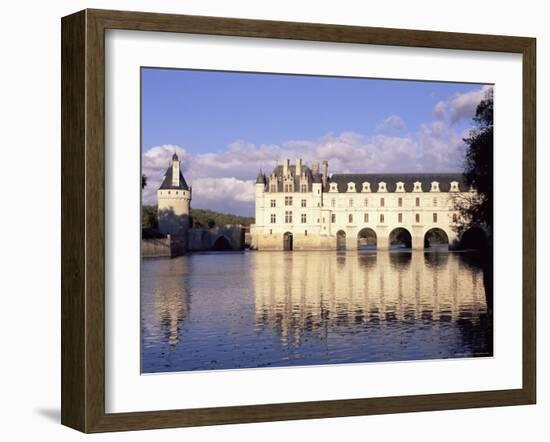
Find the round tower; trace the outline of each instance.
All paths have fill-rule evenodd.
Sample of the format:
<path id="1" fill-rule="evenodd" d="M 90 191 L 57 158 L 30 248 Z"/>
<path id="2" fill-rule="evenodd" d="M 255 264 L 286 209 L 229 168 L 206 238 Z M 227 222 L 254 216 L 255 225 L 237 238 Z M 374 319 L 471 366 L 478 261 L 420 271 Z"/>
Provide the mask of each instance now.
<path id="1" fill-rule="evenodd" d="M 158 208 L 158 217 L 159 231 L 164 234 L 169 234 L 173 236 L 182 236 L 187 237 L 190 226 L 190 213 L 191 189 L 187 184 L 180 169 L 180 162 L 176 153 L 174 153 L 171 163 L 166 172 L 162 183 L 157 192 Z"/>

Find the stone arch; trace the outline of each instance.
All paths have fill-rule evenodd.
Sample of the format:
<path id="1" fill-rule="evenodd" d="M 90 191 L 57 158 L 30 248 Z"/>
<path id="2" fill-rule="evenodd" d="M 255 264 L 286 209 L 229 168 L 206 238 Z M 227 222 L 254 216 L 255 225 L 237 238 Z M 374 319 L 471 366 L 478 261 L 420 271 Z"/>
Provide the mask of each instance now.
<path id="1" fill-rule="evenodd" d="M 336 242 L 337 250 L 346 250 L 346 232 L 343 230 L 339 230 L 336 235 Z"/>
<path id="2" fill-rule="evenodd" d="M 440 228 L 435 227 L 426 231 L 424 235 L 424 249 L 433 249 L 448 250 L 450 243 L 449 236 L 446 231 Z"/>
<path id="3" fill-rule="evenodd" d="M 230 240 L 224 235 L 219 235 L 213 243 L 212 250 L 217 251 L 229 251 L 233 250 Z"/>
<path id="4" fill-rule="evenodd" d="M 376 249 L 377 245 L 377 235 L 375 231 L 371 228 L 364 228 L 359 231 L 357 238 L 357 250 L 363 250 Z"/>
<path id="5" fill-rule="evenodd" d="M 293 234 L 290 232 L 285 232 L 283 235 L 283 250 L 286 251 L 292 251 L 293 249 Z"/>
<path id="6" fill-rule="evenodd" d="M 412 236 L 410 232 L 405 228 L 401 227 L 397 227 L 390 232 L 389 237 L 389 245 L 390 249 L 407 248 L 409 249 L 412 248 Z"/>
<path id="7" fill-rule="evenodd" d="M 489 243 L 487 234 L 484 229 L 478 226 L 474 226 L 467 229 L 462 235 L 460 239 L 460 248 L 462 249 L 483 250 L 487 248 Z"/>

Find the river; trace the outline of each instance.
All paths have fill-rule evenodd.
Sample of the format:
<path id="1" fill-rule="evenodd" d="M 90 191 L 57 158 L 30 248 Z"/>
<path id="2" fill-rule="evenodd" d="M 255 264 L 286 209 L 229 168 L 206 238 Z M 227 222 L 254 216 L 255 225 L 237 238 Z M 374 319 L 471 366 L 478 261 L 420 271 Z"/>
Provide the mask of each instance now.
<path id="1" fill-rule="evenodd" d="M 142 261 L 141 286 L 142 373 L 200 370 L 292 366 L 492 356 L 492 313 L 485 294 L 483 272 L 472 253 L 404 251 L 330 252 L 227 252 L 192 254 L 173 259 L 146 259 Z"/>

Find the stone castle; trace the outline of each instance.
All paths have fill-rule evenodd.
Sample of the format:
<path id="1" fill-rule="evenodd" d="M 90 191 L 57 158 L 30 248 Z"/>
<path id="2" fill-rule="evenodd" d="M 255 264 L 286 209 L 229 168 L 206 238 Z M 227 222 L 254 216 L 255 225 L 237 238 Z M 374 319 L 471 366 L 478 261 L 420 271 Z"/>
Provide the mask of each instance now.
<path id="1" fill-rule="evenodd" d="M 308 166 L 299 159 L 292 165 L 287 158 L 267 176 L 261 170 L 255 182 L 255 224 L 250 226 L 249 247 L 254 250 L 354 250 L 371 247 L 384 250 L 395 244 L 412 249 L 425 249 L 435 241 L 451 248 L 458 246 L 461 240 L 456 233 L 456 226 L 461 221 L 454 201 L 459 198 L 466 202 L 474 191 L 466 185 L 461 173 L 341 174 L 329 174 L 327 161 Z M 214 229 L 191 228 L 191 211 L 192 188 L 188 185 L 181 171 L 178 157 L 175 153 L 157 192 L 159 233 L 167 236 L 172 256 L 178 256 L 189 251 L 220 250 L 241 250 L 246 246 L 243 226 L 226 226 Z"/>
<path id="2" fill-rule="evenodd" d="M 208 251 L 212 250 L 225 251 L 235 251 L 244 249 L 244 228 L 240 226 L 221 226 L 214 228 L 193 228 L 191 214 L 192 188 L 187 183 L 181 171 L 179 158 L 174 152 L 171 162 L 164 175 L 163 180 L 157 192 L 158 212 L 158 232 L 164 238 L 150 238 L 142 239 L 142 256 L 146 257 L 169 256 L 173 257 L 182 255 L 191 251 Z"/>
<path id="3" fill-rule="evenodd" d="M 459 214 L 455 208 L 454 199 L 474 191 L 466 185 L 463 175 L 459 173 L 343 174 L 329 174 L 327 161 L 312 164 L 311 169 L 298 158 L 293 165 L 287 159 L 267 176 L 260 171 L 255 183 L 255 224 L 251 226 L 252 248 L 258 250 L 333 250 L 340 249 L 355 250 L 369 245 L 384 250 L 396 243 L 415 249 L 422 249 L 429 246 L 430 238 L 436 237 L 453 248 L 459 241 L 454 228 L 459 220 Z"/>

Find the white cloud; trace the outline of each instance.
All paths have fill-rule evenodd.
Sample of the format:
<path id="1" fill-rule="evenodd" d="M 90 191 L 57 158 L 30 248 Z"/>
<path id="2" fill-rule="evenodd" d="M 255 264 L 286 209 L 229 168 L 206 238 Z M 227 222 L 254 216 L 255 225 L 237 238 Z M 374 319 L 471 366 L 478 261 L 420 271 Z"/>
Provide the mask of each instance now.
<path id="1" fill-rule="evenodd" d="M 396 115 L 391 115 L 386 118 L 378 123 L 376 127 L 376 131 L 380 132 L 387 131 L 397 131 L 402 129 L 406 126 L 402 118 Z"/>
<path id="2" fill-rule="evenodd" d="M 475 114 L 477 107 L 484 97 L 487 91 L 493 86 L 485 85 L 480 88 L 460 94 L 456 94 L 447 101 L 439 101 L 434 107 L 434 113 L 438 119 L 444 119 L 448 118 L 451 124 L 452 124 L 465 119 L 470 120 Z"/>
<path id="3" fill-rule="evenodd" d="M 445 101 L 439 101 L 434 107 L 434 112 L 435 116 L 439 119 L 443 119 L 445 117 L 447 108 Z"/>
<path id="4" fill-rule="evenodd" d="M 143 154 L 143 171 L 148 177 L 148 183 L 143 192 L 144 204 L 156 204 L 156 192 L 175 149 L 182 162 L 182 170 L 187 181 L 193 188 L 192 207 L 209 209 L 230 213 L 252 215 L 254 210 L 255 179 L 260 168 L 268 174 L 287 157 L 293 162 L 300 157 L 309 165 L 315 161 L 329 160 L 329 173 L 410 172 L 440 172 L 461 170 L 464 153 L 463 138 L 465 134 L 457 132 L 453 125 L 444 120 L 437 120 L 429 124 L 422 125 L 416 134 L 407 136 L 391 136 L 383 133 L 369 136 L 351 132 L 337 134 L 329 133 L 317 139 L 309 140 L 290 140 L 280 145 L 256 145 L 242 140 L 236 141 L 222 151 L 191 155 L 184 147 L 168 145 L 154 147 Z"/>

